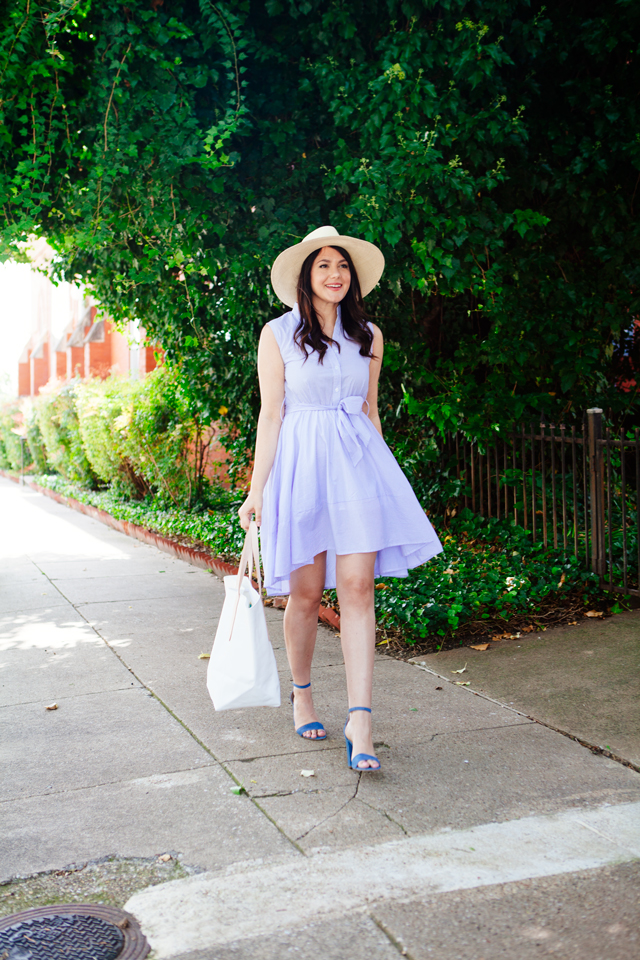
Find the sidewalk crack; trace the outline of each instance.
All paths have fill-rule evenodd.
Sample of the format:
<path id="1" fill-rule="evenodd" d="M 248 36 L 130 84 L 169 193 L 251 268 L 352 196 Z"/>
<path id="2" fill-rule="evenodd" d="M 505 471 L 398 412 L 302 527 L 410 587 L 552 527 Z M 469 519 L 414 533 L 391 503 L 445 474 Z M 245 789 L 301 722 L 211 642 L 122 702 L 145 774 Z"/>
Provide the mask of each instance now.
<path id="1" fill-rule="evenodd" d="M 382 815 L 392 823 L 402 830 L 405 836 L 409 837 L 411 835 L 406 828 L 399 822 L 394 819 L 387 811 L 379 809 L 370 803 L 360 798 L 358 798 L 363 804 L 376 813 Z"/>
<path id="2" fill-rule="evenodd" d="M 408 958 L 408 960 L 416 960 L 415 956 L 413 955 L 391 931 L 384 922 L 379 919 L 372 911 L 367 914 L 372 921 L 387 938 L 391 944 L 398 952 L 402 956 Z"/>
<path id="3" fill-rule="evenodd" d="M 296 838 L 296 842 L 298 842 L 306 837 L 320 826 L 337 816 L 341 811 L 345 809 L 347 805 L 357 798 L 361 778 L 362 774 L 358 774 L 357 782 L 352 796 L 347 798 L 347 800 L 342 804 L 332 813 L 311 827 L 305 832 Z"/>

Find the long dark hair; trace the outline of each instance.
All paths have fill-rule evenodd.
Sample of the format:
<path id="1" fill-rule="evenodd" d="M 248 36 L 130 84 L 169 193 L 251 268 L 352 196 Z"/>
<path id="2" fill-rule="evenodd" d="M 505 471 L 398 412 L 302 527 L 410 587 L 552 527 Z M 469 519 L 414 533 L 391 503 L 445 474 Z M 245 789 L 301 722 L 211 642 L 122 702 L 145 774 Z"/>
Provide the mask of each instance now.
<path id="1" fill-rule="evenodd" d="M 300 271 L 297 287 L 297 301 L 300 313 L 300 321 L 294 335 L 294 339 L 308 358 L 309 352 L 317 351 L 319 355 L 319 362 L 323 362 L 325 355 L 330 344 L 337 343 L 332 338 L 324 334 L 313 304 L 313 293 L 311 285 L 311 268 L 321 251 L 316 249 L 305 260 Z M 359 354 L 373 359 L 372 348 L 373 334 L 369 326 L 356 269 L 348 252 L 342 247 L 332 246 L 344 259 L 348 264 L 351 276 L 349 289 L 340 304 L 342 327 L 347 338 L 360 344 Z"/>

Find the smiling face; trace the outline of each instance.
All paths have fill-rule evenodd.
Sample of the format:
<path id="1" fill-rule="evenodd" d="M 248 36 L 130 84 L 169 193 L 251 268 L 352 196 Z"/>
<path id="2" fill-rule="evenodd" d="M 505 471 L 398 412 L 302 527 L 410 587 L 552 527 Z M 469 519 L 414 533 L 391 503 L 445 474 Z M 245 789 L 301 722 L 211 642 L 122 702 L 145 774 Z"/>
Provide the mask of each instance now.
<path id="1" fill-rule="evenodd" d="M 310 278 L 315 308 L 325 304 L 338 304 L 343 300 L 350 287 L 351 275 L 348 263 L 340 253 L 334 247 L 323 247 L 318 253 L 311 268 Z"/>

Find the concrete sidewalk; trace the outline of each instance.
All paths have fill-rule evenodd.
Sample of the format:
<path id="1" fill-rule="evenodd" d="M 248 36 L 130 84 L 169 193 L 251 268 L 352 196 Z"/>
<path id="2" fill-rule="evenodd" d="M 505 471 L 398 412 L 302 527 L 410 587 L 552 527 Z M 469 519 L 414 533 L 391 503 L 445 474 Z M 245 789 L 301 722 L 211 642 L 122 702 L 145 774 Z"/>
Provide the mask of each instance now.
<path id="1" fill-rule="evenodd" d="M 640 955 L 636 896 L 640 853 L 640 775 L 527 718 L 513 708 L 456 686 L 448 665 L 446 682 L 421 667 L 380 656 L 375 667 L 374 739 L 384 767 L 381 775 L 360 775 L 347 769 L 341 731 L 347 704 L 339 639 L 321 626 L 313 681 L 318 710 L 330 733 L 324 744 L 308 744 L 293 733 L 290 707 L 215 714 L 205 688 L 207 660 L 224 594 L 221 581 L 6 480 L 0 480 L 0 715 L 4 771 L 1 793 L 0 873 L 3 878 L 36 874 L 111 856 L 147 860 L 168 854 L 194 875 L 140 891 L 129 902 L 159 957 L 232 958 L 296 956 L 312 958 L 429 957 L 562 956 L 612 960 Z M 285 699 L 290 681 L 283 644 L 281 611 L 266 609 Z M 627 736 L 621 716 L 619 744 Z M 231 793 L 240 782 L 247 794 Z"/>
<path id="2" fill-rule="evenodd" d="M 489 651 L 478 651 L 466 648 L 415 658 L 413 662 L 449 679 L 458 668 L 466 667 L 465 676 L 473 690 L 501 701 L 530 716 L 640 769 L 640 610 L 632 610 L 605 620 L 583 620 L 575 625 L 522 635 L 501 642 Z"/>

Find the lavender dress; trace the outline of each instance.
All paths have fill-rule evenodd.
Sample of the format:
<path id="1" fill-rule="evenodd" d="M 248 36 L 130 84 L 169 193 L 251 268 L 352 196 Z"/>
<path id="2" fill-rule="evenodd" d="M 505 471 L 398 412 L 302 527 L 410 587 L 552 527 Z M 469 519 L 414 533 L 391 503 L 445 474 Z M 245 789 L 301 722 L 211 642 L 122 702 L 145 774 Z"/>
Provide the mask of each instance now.
<path id="1" fill-rule="evenodd" d="M 313 562 L 315 555 L 327 551 L 325 588 L 336 586 L 336 555 L 377 551 L 375 577 L 400 577 L 442 551 L 442 545 L 393 455 L 362 408 L 368 391 L 370 359 L 359 355 L 359 344 L 345 338 L 339 311 L 333 338 L 341 347 L 330 346 L 321 365 L 314 351 L 307 358 L 293 340 L 300 316 L 297 307 L 270 323 L 285 365 L 285 392 L 284 415 L 274 462 L 265 490 L 261 534 L 266 589 L 269 596 L 289 594 L 291 571 Z"/>

